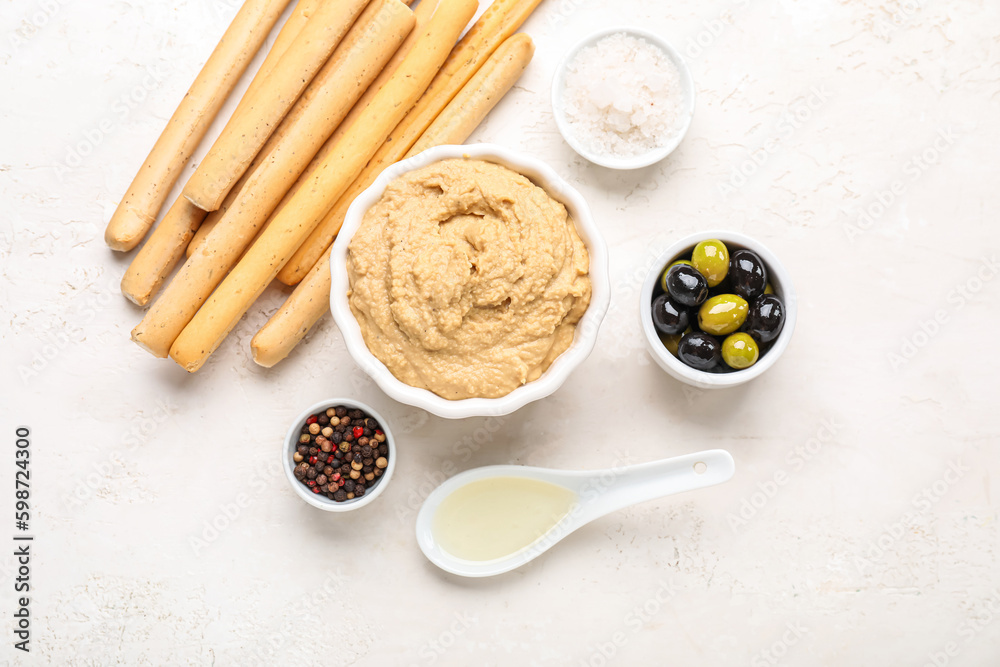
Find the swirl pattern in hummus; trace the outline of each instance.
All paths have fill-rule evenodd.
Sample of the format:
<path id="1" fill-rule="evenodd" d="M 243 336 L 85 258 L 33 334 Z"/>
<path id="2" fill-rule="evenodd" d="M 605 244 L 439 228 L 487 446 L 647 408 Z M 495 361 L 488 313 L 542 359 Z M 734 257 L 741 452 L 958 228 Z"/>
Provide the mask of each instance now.
<path id="1" fill-rule="evenodd" d="M 576 325 L 590 304 L 589 254 L 564 206 L 527 178 L 503 166 L 479 160 L 453 159 L 440 161 L 408 173 L 390 183 L 380 200 L 368 211 L 349 245 L 347 264 L 350 283 L 349 302 L 369 350 L 401 381 L 450 399 L 503 397 L 523 384 L 537 379 L 572 342 Z"/>

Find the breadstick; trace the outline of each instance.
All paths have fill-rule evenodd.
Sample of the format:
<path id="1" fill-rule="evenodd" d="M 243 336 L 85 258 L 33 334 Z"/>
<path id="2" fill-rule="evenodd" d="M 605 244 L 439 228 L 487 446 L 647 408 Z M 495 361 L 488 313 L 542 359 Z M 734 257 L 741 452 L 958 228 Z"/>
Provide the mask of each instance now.
<path id="1" fill-rule="evenodd" d="M 442 144 L 441 137 L 460 136 L 466 139 L 514 85 L 523 73 L 533 56 L 535 48 L 530 35 L 519 33 L 507 39 L 494 53 L 430 126 L 407 153 L 404 159 L 418 154 L 431 147 Z"/>
<path id="2" fill-rule="evenodd" d="M 415 25 L 414 29 L 383 69 L 379 75 L 333 134 L 328 143 L 332 144 L 340 140 L 344 133 L 357 122 L 358 118 L 368 106 L 373 98 L 391 78 L 401 63 L 410 52 L 422 34 L 422 29 L 433 15 L 440 0 L 421 0 L 414 12 Z"/>
<path id="3" fill-rule="evenodd" d="M 205 303 L 171 347 L 170 356 L 189 372 L 197 371 L 266 287 L 295 250 L 318 223 L 424 91 L 445 60 L 453 44 L 477 9 L 477 0 L 443 0 L 418 42 L 391 79 L 374 97 L 359 119 L 330 150 L 311 177 L 300 182 L 285 207 L 274 216 L 267 229 Z"/>
<path id="4" fill-rule="evenodd" d="M 152 226 L 183 168 L 213 121 L 219 110 L 290 0 L 246 0 L 164 129 L 112 216 L 105 233 L 105 241 L 113 250 L 126 251 L 133 249 L 143 238 Z"/>
<path id="5" fill-rule="evenodd" d="M 251 348 L 254 360 L 258 365 L 270 368 L 286 358 L 309 331 L 330 308 L 331 275 L 330 254 L 328 250 L 296 287 L 278 310 L 256 334 L 251 341 Z"/>
<path id="6" fill-rule="evenodd" d="M 165 357 L 171 345 L 208 296 L 236 263 L 254 237 L 319 149 L 407 35 L 413 24 L 412 12 L 398 0 L 383 0 L 369 7 L 327 64 L 309 87 L 265 148 L 265 159 L 253 172 L 198 251 L 191 256 L 132 333 L 133 340 L 156 356 Z"/>
<path id="7" fill-rule="evenodd" d="M 174 203 L 153 231 L 130 265 L 122 280 L 121 287 L 123 294 L 137 305 L 144 306 L 150 302 L 183 255 L 187 248 L 190 252 L 191 245 L 206 221 L 207 212 L 195 206 L 182 196 Z M 273 69 L 287 48 L 295 39 L 313 11 L 324 0 L 299 0 L 289 18 L 282 27 L 264 61 L 258 70 L 236 112 L 253 90 L 259 87 Z"/>
<path id="8" fill-rule="evenodd" d="M 121 281 L 121 290 L 124 296 L 139 306 L 146 306 L 156 294 L 169 274 L 184 255 L 184 250 L 207 214 L 183 197 L 178 197 L 130 264 Z"/>
<path id="9" fill-rule="evenodd" d="M 542 0 L 495 0 L 457 45 L 421 99 L 404 120 L 393 132 L 388 143 L 400 141 L 411 147 L 495 50 L 519 28 Z"/>
<path id="10" fill-rule="evenodd" d="M 186 256 L 189 258 L 199 249 L 210 232 L 214 229 L 218 222 L 225 214 L 232 202 L 235 201 L 249 177 L 253 172 L 255 165 L 251 165 L 251 167 L 236 185 L 235 185 L 221 205 L 216 211 L 206 212 L 206 217 L 193 236 L 186 249 Z M 262 151 L 262 156 L 267 150 Z"/>
<path id="11" fill-rule="evenodd" d="M 298 36 L 260 86 L 248 92 L 220 135 L 185 186 L 183 195 L 199 207 L 209 211 L 218 209 L 227 194 L 243 174 L 273 132 L 317 73 L 325 64 L 367 4 L 369 0 L 326 0 L 301 30 Z"/>
<path id="12" fill-rule="evenodd" d="M 440 0 L 422 0 L 414 11 L 415 24 L 413 29 L 373 83 L 369 87 L 334 133 L 329 142 L 337 141 L 345 130 L 355 122 L 357 117 L 368 105 L 372 97 L 380 90 L 395 71 L 402 59 L 409 53 L 421 32 L 421 28 L 430 18 Z M 219 218 L 213 213 L 205 221 L 195 234 L 188 247 L 187 253 L 189 257 L 201 244 Z M 230 191 L 230 197 L 242 186 L 243 180 Z M 221 206 L 224 210 L 229 198 Z M 255 167 L 251 164 L 250 171 Z"/>
<path id="13" fill-rule="evenodd" d="M 223 217 L 233 203 L 239 197 L 243 187 L 257 166 L 256 161 L 248 171 L 234 187 L 218 209 L 211 212 L 206 212 L 206 217 L 193 236 L 186 249 L 186 256 L 189 258 L 197 252 L 207 237 Z M 277 130 L 274 136 L 278 135 Z"/>
<path id="14" fill-rule="evenodd" d="M 273 147 L 283 141 L 291 123 L 283 122 L 276 130 L 265 146 L 246 172 L 230 191 L 218 209 L 209 213 L 187 246 L 186 256 L 190 257 L 200 248 L 204 241 L 236 200 L 241 197 L 245 197 L 248 193 L 243 192 L 244 187 L 258 167 L 271 155 Z"/>
<path id="15" fill-rule="evenodd" d="M 371 181 L 386 167 L 400 160 L 461 89 L 500 45 L 515 32 L 537 6 L 541 0 L 495 0 L 457 45 L 422 97 L 369 162 L 368 169 L 376 172 Z M 319 225 L 293 256 L 277 278 L 288 286 L 298 283 L 331 243 L 343 219 L 329 218 Z M 364 189 L 352 186 L 353 198 Z M 342 208 L 345 213 L 350 202 Z"/>
<path id="16" fill-rule="evenodd" d="M 414 146 L 407 158 L 433 146 L 463 143 L 490 111 L 522 74 L 534 51 L 534 45 L 527 35 L 518 34 L 508 39 L 459 93 L 452 102 Z M 330 270 L 330 252 L 326 251 L 298 285 L 282 306 L 255 335 L 250 344 L 255 362 L 264 367 L 271 367 L 285 358 L 329 309 L 331 281 Z M 354 199 L 345 195 L 337 204 L 341 225 L 346 208 L 340 209 L 343 203 L 349 204 Z"/>

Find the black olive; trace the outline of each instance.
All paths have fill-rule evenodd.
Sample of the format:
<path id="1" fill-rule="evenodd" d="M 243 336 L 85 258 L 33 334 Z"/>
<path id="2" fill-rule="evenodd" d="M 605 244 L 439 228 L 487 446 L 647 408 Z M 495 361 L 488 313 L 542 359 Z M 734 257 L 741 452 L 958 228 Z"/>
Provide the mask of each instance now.
<path id="1" fill-rule="evenodd" d="M 744 327 L 745 331 L 750 334 L 761 343 L 768 343 L 777 337 L 780 333 L 784 324 L 785 314 L 783 304 L 776 295 L 764 295 L 755 300 L 751 306 Z"/>
<path id="2" fill-rule="evenodd" d="M 667 335 L 676 335 L 687 329 L 689 325 L 690 315 L 688 309 L 674 300 L 667 294 L 662 294 L 652 302 L 652 318 L 654 326 L 660 333 Z"/>
<path id="3" fill-rule="evenodd" d="M 763 294 L 767 283 L 767 272 L 763 262 L 757 254 L 750 250 L 742 249 L 732 253 L 729 274 L 734 292 L 748 301 L 751 302 L 759 296 Z"/>
<path id="4" fill-rule="evenodd" d="M 734 294 L 735 292 L 731 281 L 728 275 L 724 280 L 714 287 L 710 287 L 708 298 L 724 294 Z"/>
<path id="5" fill-rule="evenodd" d="M 683 336 L 678 346 L 678 358 L 687 365 L 698 370 L 707 371 L 717 366 L 721 358 L 721 345 L 715 337 L 700 331 L 694 331 Z"/>
<path id="6" fill-rule="evenodd" d="M 709 288 L 706 278 L 692 266 L 684 264 L 677 264 L 669 269 L 665 281 L 668 292 L 675 301 L 684 306 L 692 307 L 697 306 L 704 302 L 708 295 Z"/>

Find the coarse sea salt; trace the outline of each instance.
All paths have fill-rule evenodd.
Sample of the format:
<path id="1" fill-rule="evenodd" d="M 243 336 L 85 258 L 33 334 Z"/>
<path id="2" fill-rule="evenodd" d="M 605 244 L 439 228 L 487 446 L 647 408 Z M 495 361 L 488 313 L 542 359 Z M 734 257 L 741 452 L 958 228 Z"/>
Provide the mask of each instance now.
<path id="1" fill-rule="evenodd" d="M 570 131 L 588 150 L 601 155 L 624 158 L 643 155 L 665 144 L 680 129 L 683 99 L 680 72 L 662 49 L 642 38 L 624 33 L 614 33 L 583 49 L 568 63 L 565 81 L 564 108 Z"/>

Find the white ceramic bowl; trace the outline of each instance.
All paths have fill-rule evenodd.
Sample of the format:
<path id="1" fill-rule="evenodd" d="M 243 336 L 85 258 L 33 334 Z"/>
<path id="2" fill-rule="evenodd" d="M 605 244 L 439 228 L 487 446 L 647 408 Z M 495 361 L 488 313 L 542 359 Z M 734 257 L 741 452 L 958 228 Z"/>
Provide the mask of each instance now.
<path id="1" fill-rule="evenodd" d="M 301 413 L 291 425 L 281 448 L 282 466 L 289 481 L 297 495 L 308 504 L 323 510 L 333 512 L 345 512 L 358 509 L 372 502 L 384 491 L 392 476 L 396 463 L 397 454 L 394 439 L 387 421 L 376 410 L 365 404 L 352 399 L 340 398 L 323 401 L 312 406 Z M 389 449 L 388 456 L 388 464 L 378 482 L 362 497 L 339 502 L 334 501 L 321 494 L 316 494 L 294 477 L 294 463 L 292 457 L 300 436 L 302 427 L 310 416 L 338 406 L 361 410 L 377 421 L 386 436 L 386 443 Z"/>
<path id="2" fill-rule="evenodd" d="M 673 377 L 692 386 L 704 389 L 725 388 L 739 385 L 758 377 L 775 364 L 787 346 L 793 334 L 797 312 L 797 300 L 790 275 L 774 254 L 763 244 L 745 235 L 736 232 L 717 230 L 709 230 L 691 235 L 676 242 L 661 255 L 648 273 L 640 295 L 640 313 L 641 325 L 649 352 L 660 367 Z M 664 268 L 683 255 L 689 254 L 696 244 L 706 239 L 718 239 L 724 242 L 731 253 L 741 249 L 748 249 L 757 253 L 764 262 L 768 273 L 768 280 L 785 307 L 785 320 L 782 330 L 770 349 L 751 367 L 743 370 L 724 373 L 713 373 L 694 369 L 684 364 L 670 353 L 661 342 L 652 322 L 651 307 L 652 298 Z"/>
<path id="3" fill-rule="evenodd" d="M 653 33 L 638 28 L 621 27 L 602 30 L 586 38 L 571 49 L 557 67 L 552 86 L 552 103 L 555 121 L 560 132 L 569 145 L 580 155 L 591 162 L 608 168 L 624 170 L 641 168 L 661 161 L 677 148 L 690 126 L 695 108 L 695 89 L 690 71 L 678 51 L 664 39 Z M 619 32 L 642 38 L 661 49 L 675 65 L 679 71 L 683 97 L 682 109 L 683 117 L 676 133 L 662 145 L 647 153 L 631 157 L 623 158 L 599 154 L 587 149 L 570 127 L 565 110 L 565 82 L 568 65 L 582 49 L 593 45 L 605 37 Z"/>
<path id="4" fill-rule="evenodd" d="M 357 364 L 391 397 L 399 402 L 421 408 L 438 416 L 453 419 L 481 416 L 499 416 L 511 413 L 527 404 L 552 394 L 564 383 L 572 371 L 588 357 L 595 345 L 599 329 L 610 303 L 610 285 L 607 247 L 594 221 L 588 206 L 580 193 L 542 162 L 495 145 L 481 144 L 461 146 L 439 146 L 388 167 L 371 186 L 357 197 L 347 212 L 344 223 L 331 250 L 331 310 L 349 352 Z M 348 247 L 365 214 L 382 195 L 388 183 L 405 173 L 438 161 L 453 158 L 471 158 L 500 164 L 526 176 L 567 207 L 590 254 L 591 302 L 579 324 L 572 345 L 560 355 L 541 377 L 516 389 L 504 397 L 448 400 L 428 390 L 410 386 L 395 378 L 385 365 L 371 354 L 363 339 L 360 328 L 349 306 L 347 295 L 349 284 L 346 263 Z"/>

